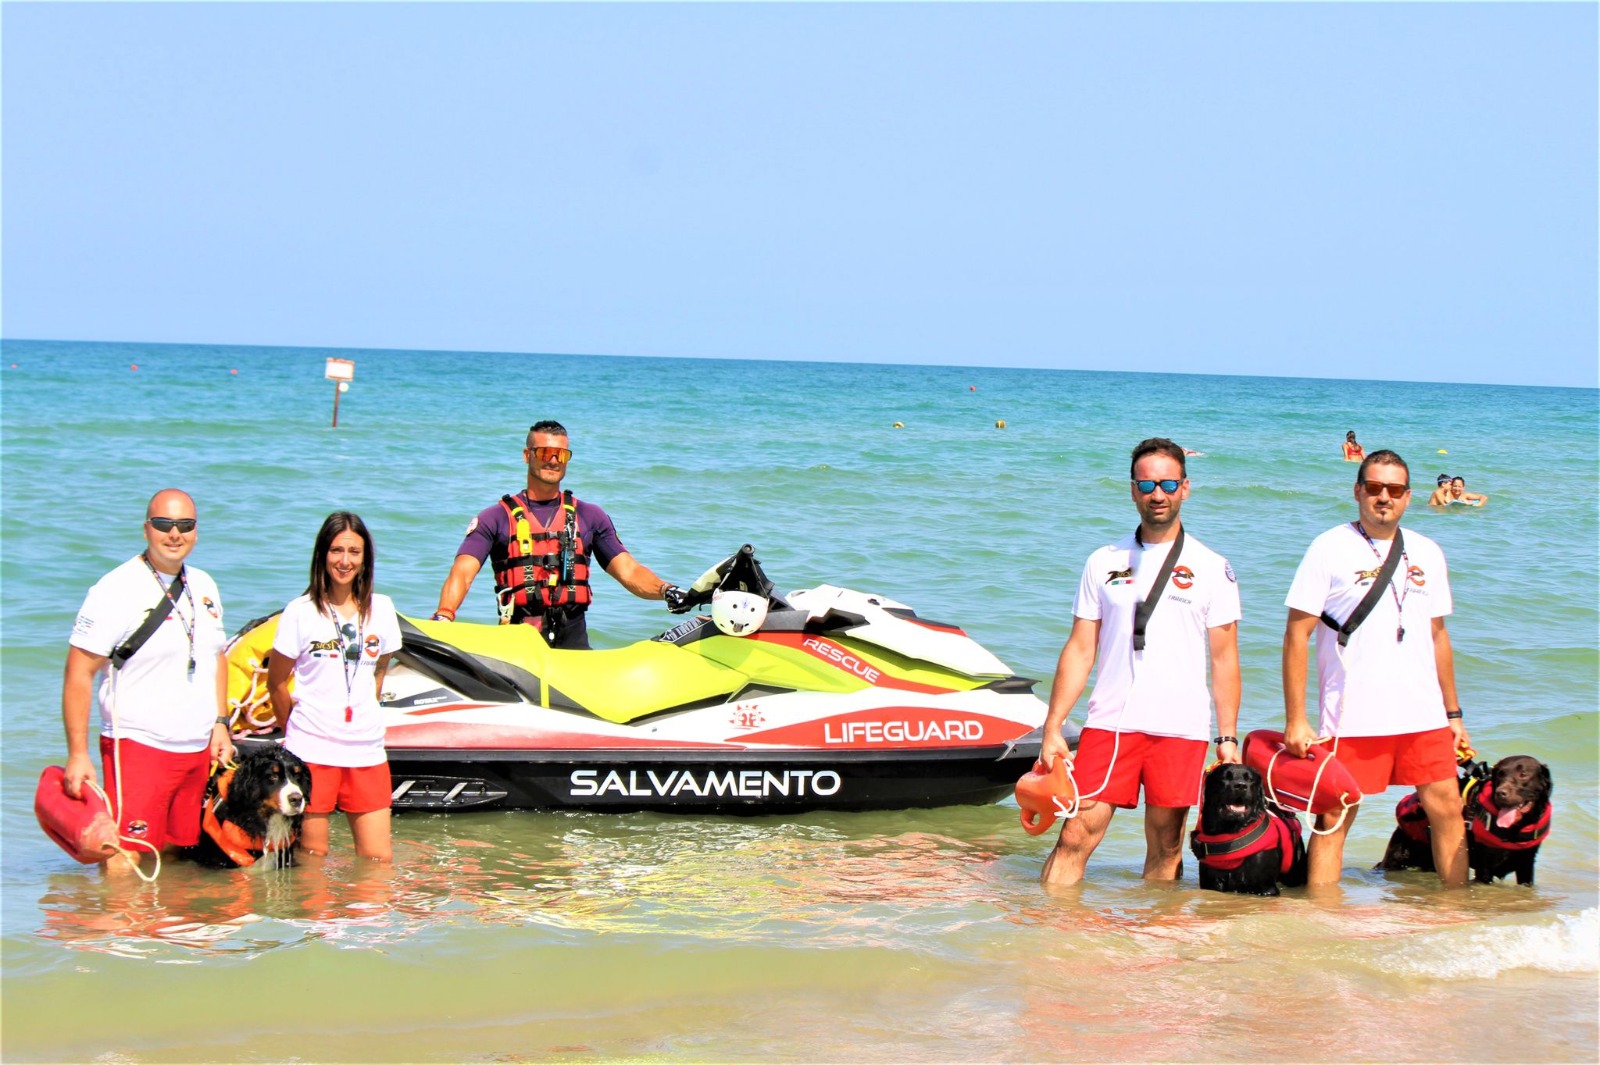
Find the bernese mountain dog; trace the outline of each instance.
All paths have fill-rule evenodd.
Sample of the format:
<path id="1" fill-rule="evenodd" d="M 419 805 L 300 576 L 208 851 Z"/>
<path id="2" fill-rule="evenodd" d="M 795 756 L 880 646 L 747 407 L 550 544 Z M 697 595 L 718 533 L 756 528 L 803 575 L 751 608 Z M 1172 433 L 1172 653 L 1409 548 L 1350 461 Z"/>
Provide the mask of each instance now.
<path id="1" fill-rule="evenodd" d="M 274 742 L 240 750 L 233 766 L 220 768 L 209 781 L 202 816 L 202 832 L 198 845 L 183 850 L 185 856 L 212 868 L 248 867 L 266 855 L 275 867 L 294 865 L 294 848 L 311 791 L 311 774 L 304 761 Z"/>

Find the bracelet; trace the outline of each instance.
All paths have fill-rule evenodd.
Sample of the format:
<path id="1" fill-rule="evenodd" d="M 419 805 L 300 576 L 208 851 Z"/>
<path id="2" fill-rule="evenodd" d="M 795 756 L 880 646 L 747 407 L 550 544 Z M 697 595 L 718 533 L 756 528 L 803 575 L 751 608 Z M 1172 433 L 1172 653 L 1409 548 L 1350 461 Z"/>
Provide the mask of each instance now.
<path id="1" fill-rule="evenodd" d="M 1459 720 L 1463 719 L 1463 713 L 1461 709 L 1459 709 L 1452 711 L 1447 711 L 1446 716 L 1447 720 Z"/>
<path id="2" fill-rule="evenodd" d="M 218 716 L 215 720 L 215 724 L 218 725 L 231 726 L 231 716 Z"/>
<path id="3" fill-rule="evenodd" d="M 1213 738 L 1213 743 L 1219 746 L 1226 744 L 1232 744 L 1237 745 L 1238 741 L 1237 737 L 1229 735 L 1219 736 Z"/>
<path id="4" fill-rule="evenodd" d="M 456 618 L 455 611 L 441 607 L 433 613 L 431 620 L 438 621 L 454 621 Z"/>

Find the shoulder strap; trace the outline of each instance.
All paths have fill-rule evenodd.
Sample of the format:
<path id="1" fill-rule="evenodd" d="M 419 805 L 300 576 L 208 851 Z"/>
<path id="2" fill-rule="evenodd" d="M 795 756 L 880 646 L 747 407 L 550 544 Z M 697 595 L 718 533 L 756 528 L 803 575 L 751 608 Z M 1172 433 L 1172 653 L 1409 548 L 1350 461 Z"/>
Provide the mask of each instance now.
<path id="1" fill-rule="evenodd" d="M 120 668 L 139 650 L 170 615 L 177 596 L 185 585 L 184 569 L 181 565 L 170 585 L 163 591 L 161 600 L 149 611 L 140 627 L 122 644 L 113 650 L 110 656 L 114 668 Z"/>
<path id="2" fill-rule="evenodd" d="M 1145 647 L 1145 633 L 1148 623 L 1169 579 L 1184 545 L 1185 537 L 1184 530 L 1180 522 L 1178 534 L 1145 600 L 1136 605 L 1132 637 L 1134 651 L 1142 651 Z M 1135 542 L 1143 546 L 1140 530 L 1135 529 Z"/>
<path id="3" fill-rule="evenodd" d="M 1404 552 L 1403 537 L 1401 530 L 1397 528 L 1388 556 L 1365 596 L 1342 625 L 1325 611 L 1320 620 L 1338 633 L 1338 646 L 1345 647 L 1349 637 L 1364 621 L 1374 608 L 1393 578 Z"/>

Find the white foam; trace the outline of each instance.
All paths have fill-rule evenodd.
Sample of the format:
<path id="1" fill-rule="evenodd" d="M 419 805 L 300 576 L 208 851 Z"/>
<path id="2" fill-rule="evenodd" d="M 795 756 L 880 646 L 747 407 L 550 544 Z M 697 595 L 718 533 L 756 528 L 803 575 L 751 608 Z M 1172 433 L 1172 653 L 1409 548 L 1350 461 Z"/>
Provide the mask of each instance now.
<path id="1" fill-rule="evenodd" d="M 1521 969 L 1566 973 L 1600 972 L 1600 909 L 1590 908 L 1576 914 L 1560 914 L 1539 919 L 1536 923 L 1512 922 L 1457 926 L 1423 934 L 1389 946 L 1378 960 L 1378 968 L 1401 975 L 1453 979 L 1491 979 L 1505 972 Z"/>

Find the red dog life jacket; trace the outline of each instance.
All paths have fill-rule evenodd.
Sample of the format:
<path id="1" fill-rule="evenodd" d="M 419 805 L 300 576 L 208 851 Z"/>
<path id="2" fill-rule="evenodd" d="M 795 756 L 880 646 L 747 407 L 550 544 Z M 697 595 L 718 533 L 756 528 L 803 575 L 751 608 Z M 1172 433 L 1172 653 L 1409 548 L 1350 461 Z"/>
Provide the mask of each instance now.
<path id="1" fill-rule="evenodd" d="M 1295 843 L 1300 834 L 1300 826 L 1297 818 L 1279 816 L 1268 810 L 1258 819 L 1237 833 L 1225 834 L 1206 834 L 1198 828 L 1191 833 L 1191 849 L 1200 863 L 1215 869 L 1230 870 L 1239 868 L 1247 857 L 1276 847 L 1281 851 L 1281 872 L 1287 874 L 1292 867 L 1295 851 Z"/>
<path id="2" fill-rule="evenodd" d="M 503 624 L 522 622 L 537 624 L 548 608 L 568 605 L 586 607 L 593 599 L 589 583 L 589 557 L 577 523 L 576 501 L 571 490 L 562 494 L 562 509 L 566 518 L 559 528 L 534 528 L 522 499 L 508 494 L 499 501 L 506 514 L 511 535 L 502 553 L 494 550 L 494 579 Z M 563 574 L 562 542 L 565 537 L 570 545 L 569 564 Z"/>
<path id="3" fill-rule="evenodd" d="M 1530 849 L 1539 845 L 1548 835 L 1551 822 L 1551 809 L 1548 804 L 1537 822 L 1501 828 L 1495 823 L 1499 810 L 1494 799 L 1492 786 L 1481 780 L 1473 779 L 1464 788 L 1463 803 L 1469 806 L 1475 791 L 1480 813 L 1469 818 L 1468 825 L 1472 838 L 1481 845 L 1500 850 Z M 1396 818 L 1400 828 L 1415 842 L 1426 845 L 1430 842 L 1430 833 L 1426 814 L 1416 794 L 1412 793 L 1402 799 L 1396 809 Z"/>

